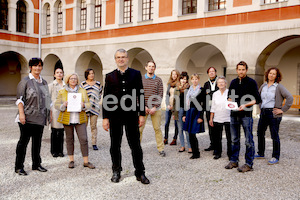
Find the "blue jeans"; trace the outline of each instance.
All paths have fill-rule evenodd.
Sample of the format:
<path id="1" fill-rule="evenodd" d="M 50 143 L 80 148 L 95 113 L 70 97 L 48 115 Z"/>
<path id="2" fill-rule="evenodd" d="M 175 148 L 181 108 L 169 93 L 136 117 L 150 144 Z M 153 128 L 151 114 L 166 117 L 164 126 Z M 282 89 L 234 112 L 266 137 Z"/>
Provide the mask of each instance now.
<path id="1" fill-rule="evenodd" d="M 170 120 L 171 122 L 172 111 L 167 109 L 165 113 L 165 134 L 164 138 L 167 139 L 168 139 L 169 128 Z M 177 139 L 178 135 L 178 131 L 177 120 L 174 120 L 175 124 L 175 133 L 173 139 Z"/>
<path id="2" fill-rule="evenodd" d="M 269 126 L 270 131 L 272 140 L 273 140 L 273 150 L 272 157 L 274 157 L 279 160 L 280 156 L 280 145 L 279 130 L 279 126 L 282 119 L 282 117 L 275 118 L 273 115 L 272 110 L 274 109 L 262 109 L 261 112 L 257 130 L 258 142 L 258 154 L 262 156 L 264 156 L 265 148 L 265 132 L 268 126 Z"/>
<path id="3" fill-rule="evenodd" d="M 178 124 L 178 128 L 179 136 L 181 147 L 185 147 L 184 136 L 184 132 L 185 132 L 187 144 L 188 148 L 192 148 L 191 147 L 189 139 L 189 133 L 185 131 L 183 131 L 183 123 L 182 119 L 184 111 L 184 108 L 180 108 L 178 115 L 178 119 L 179 117 L 178 122 L 179 122 Z"/>
<path id="4" fill-rule="evenodd" d="M 254 156 L 255 152 L 255 148 L 252 131 L 253 125 L 253 121 L 252 117 L 242 117 L 234 116 L 236 117 L 231 117 L 230 128 L 231 132 L 232 146 L 232 155 L 230 161 L 234 162 L 238 162 L 239 161 L 240 143 L 240 128 L 241 124 L 244 130 L 245 138 L 246 151 L 245 156 L 246 164 L 252 167 L 253 165 Z"/>

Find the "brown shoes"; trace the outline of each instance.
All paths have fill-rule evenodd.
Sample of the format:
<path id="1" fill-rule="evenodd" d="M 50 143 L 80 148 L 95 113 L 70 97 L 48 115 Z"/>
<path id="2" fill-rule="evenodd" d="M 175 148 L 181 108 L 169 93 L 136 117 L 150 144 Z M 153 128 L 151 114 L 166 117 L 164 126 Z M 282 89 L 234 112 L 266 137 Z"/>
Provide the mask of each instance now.
<path id="1" fill-rule="evenodd" d="M 228 165 L 225 166 L 225 169 L 229 169 L 236 168 L 238 167 L 238 163 L 236 162 L 231 162 L 231 160 L 228 164 Z"/>
<path id="2" fill-rule="evenodd" d="M 84 167 L 88 167 L 90 169 L 95 169 L 95 167 L 92 163 L 88 162 L 89 163 L 84 163 L 83 165 Z"/>
<path id="3" fill-rule="evenodd" d="M 168 144 L 168 139 L 164 139 L 164 144 Z"/>
<path id="4" fill-rule="evenodd" d="M 173 139 L 171 143 L 169 144 L 172 145 L 177 145 L 176 139 Z"/>
<path id="5" fill-rule="evenodd" d="M 237 169 L 238 171 L 243 173 L 248 171 L 252 171 L 253 169 L 253 168 L 246 164 L 243 165 Z"/>
<path id="6" fill-rule="evenodd" d="M 70 161 L 68 167 L 70 168 L 74 168 L 75 166 L 74 161 Z"/>

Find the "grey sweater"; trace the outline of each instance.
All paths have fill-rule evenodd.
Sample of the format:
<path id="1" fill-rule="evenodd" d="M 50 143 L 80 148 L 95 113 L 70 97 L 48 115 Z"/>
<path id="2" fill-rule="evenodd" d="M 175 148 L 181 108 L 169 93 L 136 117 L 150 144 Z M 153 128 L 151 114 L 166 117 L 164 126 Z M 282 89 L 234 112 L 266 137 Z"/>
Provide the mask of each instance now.
<path id="1" fill-rule="evenodd" d="M 293 103 L 293 97 L 291 93 L 281 84 L 278 84 L 276 88 L 275 95 L 275 103 L 274 107 L 277 108 L 281 109 L 284 113 L 285 112 L 290 108 Z M 264 86 L 268 84 L 266 83 L 265 83 L 260 87 L 259 92 L 261 95 L 261 92 Z M 286 99 L 285 105 L 283 107 L 282 104 L 284 99 Z M 279 117 L 283 116 L 282 115 L 281 113 L 280 115 L 276 115 Z M 259 105 L 261 108 L 261 103 Z"/>
<path id="2" fill-rule="evenodd" d="M 19 82 L 17 89 L 17 99 L 21 101 L 24 105 L 24 110 L 26 123 L 41 125 L 46 125 L 47 121 L 49 118 L 49 114 L 51 98 L 50 98 L 48 86 L 47 82 L 43 79 L 42 78 L 42 83 L 38 83 L 35 79 L 31 79 L 27 76 Z"/>

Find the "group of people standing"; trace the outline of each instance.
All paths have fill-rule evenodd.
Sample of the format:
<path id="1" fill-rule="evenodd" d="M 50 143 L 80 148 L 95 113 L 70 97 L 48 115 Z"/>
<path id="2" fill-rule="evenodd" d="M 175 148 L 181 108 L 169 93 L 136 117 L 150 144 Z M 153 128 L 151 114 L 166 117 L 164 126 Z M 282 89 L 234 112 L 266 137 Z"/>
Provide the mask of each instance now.
<path id="1" fill-rule="evenodd" d="M 254 158 L 264 158 L 265 144 L 265 131 L 269 125 L 273 142 L 273 153 L 269 165 L 278 163 L 280 154 L 279 126 L 281 121 L 282 113 L 288 110 L 292 104 L 294 98 L 280 83 L 282 76 L 278 68 L 270 68 L 265 74 L 265 82 L 258 91 L 257 83 L 251 78 L 247 76 L 248 67 L 246 63 L 242 61 L 237 64 L 236 69 L 238 77 L 232 80 L 228 90 L 226 78 L 222 76 L 217 76 L 217 71 L 213 66 L 207 69 L 208 80 L 202 88 L 199 83 L 201 77 L 197 74 L 191 74 L 191 86 L 189 82 L 189 76 L 187 72 L 172 71 L 168 83 L 166 96 L 165 131 L 164 138 L 161 129 L 161 104 L 163 96 L 163 80 L 155 74 L 156 66 L 155 61 L 149 61 L 145 64 L 146 74 L 143 75 L 138 71 L 128 67 L 129 58 L 126 50 L 118 49 L 114 55 L 117 69 L 106 75 L 102 106 L 103 114 L 102 126 L 105 131 L 109 131 L 111 142 L 110 151 L 112 163 L 112 182 L 119 182 L 121 178 L 121 144 L 124 126 L 129 146 L 131 149 L 136 179 L 144 184 L 150 184 L 149 180 L 145 175 L 145 168 L 143 162 L 143 152 L 141 147 L 142 135 L 147 117 L 150 116 L 154 130 L 158 153 L 162 157 L 167 156 L 164 147 L 168 142 L 169 125 L 172 117 L 175 123 L 175 133 L 171 145 L 176 145 L 178 134 L 180 139 L 180 147 L 179 152 L 184 152 L 187 144 L 188 152 L 192 154 L 191 159 L 201 158 L 196 134 L 205 131 L 204 124 L 204 112 L 205 112 L 210 140 L 210 146 L 204 151 L 213 151 L 214 159 L 219 159 L 222 154 L 222 132 L 225 127 L 227 142 L 227 155 L 230 162 L 224 167 L 228 169 L 237 168 L 239 172 L 251 171 Z M 54 80 L 49 86 L 40 74 L 44 64 L 40 58 L 34 58 L 29 61 L 30 73 L 18 84 L 17 97 L 18 114 L 16 118 L 20 128 L 20 138 L 17 146 L 16 155 L 15 172 L 21 175 L 27 175 L 24 166 L 25 155 L 28 142 L 32 136 L 32 169 L 44 172 L 48 171 L 41 164 L 40 152 L 43 127 L 51 121 L 51 154 L 55 157 L 63 157 L 64 131 L 66 135 L 67 153 L 70 161 L 67 167 L 74 168 L 74 129 L 78 135 L 83 161 L 83 166 L 92 169 L 96 168 L 88 159 L 88 149 L 87 126 L 89 118 L 91 128 L 93 149 L 98 151 L 97 142 L 97 118 L 100 113 L 100 101 L 102 93 L 102 86 L 95 78 L 95 72 L 91 68 L 85 71 L 85 81 L 79 84 L 79 76 L 75 72 L 64 77 L 63 67 L 56 67 L 54 71 Z M 260 104 L 261 112 L 258 127 L 258 152 L 256 156 L 252 131 L 253 127 L 252 108 L 254 104 Z M 68 112 L 68 96 L 73 93 L 81 93 L 81 110 L 77 112 Z M 240 126 L 243 126 L 246 147 L 245 164 L 239 167 L 240 135 Z M 236 102 L 236 107 L 230 109 L 231 104 Z M 286 98 L 285 106 L 281 105 Z"/>
<path id="2" fill-rule="evenodd" d="M 19 124 L 21 135 L 17 146 L 16 155 L 15 172 L 21 175 L 28 175 L 24 168 L 24 163 L 27 145 L 32 136 L 32 169 L 42 172 L 46 172 L 48 170 L 41 166 L 42 161 L 40 156 L 41 140 L 43 132 L 43 127 L 51 122 L 51 146 L 50 151 L 53 157 L 64 157 L 63 149 L 64 137 L 66 138 L 67 153 L 70 160 L 68 167 L 75 168 L 74 159 L 74 130 L 76 130 L 79 140 L 84 163 L 83 166 L 94 170 L 95 166 L 88 161 L 88 142 L 86 125 L 90 117 L 93 149 L 98 150 L 96 143 L 97 137 L 97 117 L 100 112 L 100 102 L 102 91 L 102 87 L 99 82 L 94 80 L 94 71 L 90 69 L 85 70 L 85 76 L 86 80 L 79 85 L 79 76 L 75 73 L 64 76 L 64 69 L 60 66 L 56 66 L 54 70 L 54 81 L 49 84 L 42 78 L 41 73 L 43 66 L 43 61 L 39 58 L 32 58 L 29 62 L 30 71 L 29 76 L 24 78 L 18 85 L 17 92 L 17 97 L 18 113 L 16 120 Z M 77 112 L 70 112 L 67 110 L 68 104 L 68 93 L 81 93 L 81 111 Z"/>

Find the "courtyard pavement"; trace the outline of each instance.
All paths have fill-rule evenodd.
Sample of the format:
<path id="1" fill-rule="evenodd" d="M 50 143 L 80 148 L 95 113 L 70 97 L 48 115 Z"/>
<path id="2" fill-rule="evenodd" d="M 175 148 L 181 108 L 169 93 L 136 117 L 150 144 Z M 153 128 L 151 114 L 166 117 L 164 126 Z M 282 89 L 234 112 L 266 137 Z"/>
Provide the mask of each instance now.
<path id="1" fill-rule="evenodd" d="M 268 165 L 267 161 L 271 158 L 272 148 L 272 142 L 268 131 L 267 134 L 265 159 L 254 161 L 253 171 L 245 173 L 240 173 L 235 169 L 229 170 L 223 169 L 227 163 L 225 138 L 223 133 L 223 156 L 218 160 L 213 160 L 212 152 L 205 152 L 204 148 L 208 148 L 209 142 L 207 132 L 197 135 L 202 158 L 194 160 L 188 159 L 191 155 L 186 152 L 178 153 L 179 145 L 175 146 L 165 145 L 166 157 L 160 157 L 157 152 L 154 134 L 149 118 L 143 136 L 142 146 L 144 154 L 144 162 L 146 170 L 146 175 L 151 181 L 150 185 L 144 185 L 135 180 L 134 171 L 131 155 L 125 135 L 123 136 L 122 149 L 122 162 L 123 168 L 121 181 L 113 184 L 110 180 L 112 174 L 109 150 L 110 143 L 109 134 L 102 129 L 102 120 L 98 119 L 98 143 L 99 151 L 93 151 L 89 143 L 89 159 L 97 168 L 93 170 L 84 168 L 77 136 L 75 143 L 75 169 L 68 169 L 68 157 L 60 158 L 53 158 L 50 153 L 50 129 L 45 126 L 42 144 L 41 155 L 43 161 L 42 165 L 49 170 L 45 174 L 31 170 L 31 143 L 28 147 L 25 163 L 25 170 L 30 174 L 26 176 L 19 176 L 14 171 L 15 151 L 19 136 L 19 130 L 17 125 L 14 121 L 17 111 L 16 106 L 0 106 L 0 156 L 1 160 L 0 171 L 0 199 L 135 199 L 296 199 L 300 200 L 300 115 L 288 114 L 283 118 L 280 128 L 281 146 L 281 156 L 280 163 L 273 166 Z M 241 142 L 240 164 L 244 164 L 244 156 L 245 148 L 243 136 Z M 254 119 L 253 131 L 255 143 L 257 148 L 257 139 L 256 132 L 258 119 Z M 172 121 L 170 137 L 173 136 L 174 126 Z M 88 135 L 90 139 L 90 130 L 88 126 Z M 164 120 L 162 118 L 162 132 Z"/>

